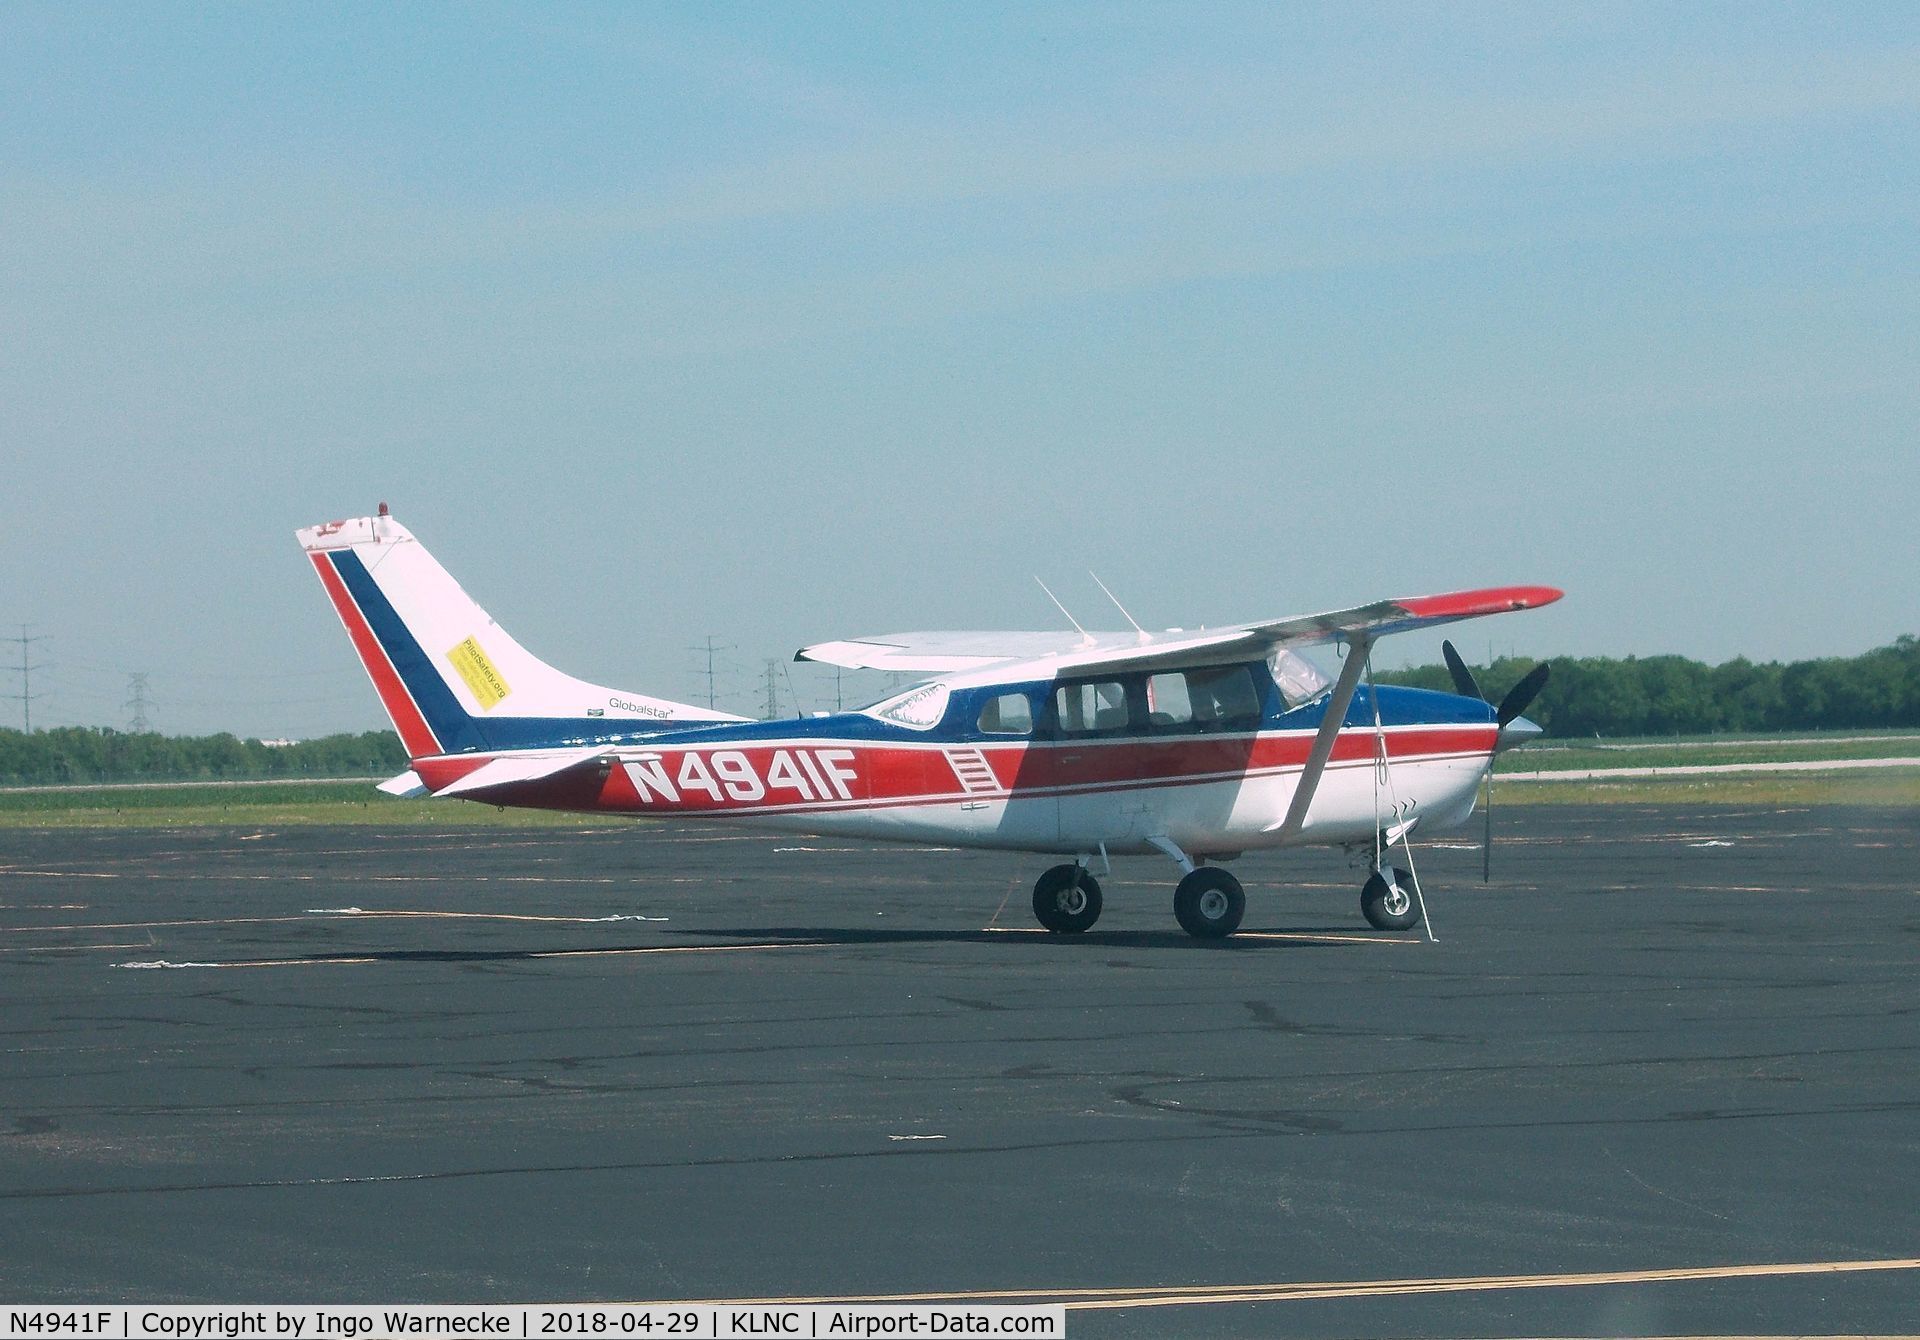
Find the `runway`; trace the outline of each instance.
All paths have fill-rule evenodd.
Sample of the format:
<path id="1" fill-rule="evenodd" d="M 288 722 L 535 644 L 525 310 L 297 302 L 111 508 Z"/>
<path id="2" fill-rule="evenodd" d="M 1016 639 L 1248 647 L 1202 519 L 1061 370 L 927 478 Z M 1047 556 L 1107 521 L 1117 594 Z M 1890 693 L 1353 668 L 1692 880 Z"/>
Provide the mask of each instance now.
<path id="1" fill-rule="evenodd" d="M 1232 866 L 1249 888 L 1247 931 L 1223 945 L 1192 942 L 1172 922 L 1170 862 L 1118 862 L 1100 926 L 1078 939 L 1035 933 L 1027 893 L 1046 858 L 860 846 L 707 828 L 9 831 L 0 850 L 0 1295 L 9 1301 L 315 1302 L 925 1298 L 1066 1303 L 1073 1336 L 1837 1333 L 1912 1331 L 1920 1298 L 1920 815 L 1891 809 L 1699 810 L 1613 806 L 1503 810 L 1493 883 L 1482 886 L 1476 833 L 1418 849 L 1438 943 L 1370 930 L 1357 912 L 1359 874 L 1330 852 L 1253 855 Z"/>

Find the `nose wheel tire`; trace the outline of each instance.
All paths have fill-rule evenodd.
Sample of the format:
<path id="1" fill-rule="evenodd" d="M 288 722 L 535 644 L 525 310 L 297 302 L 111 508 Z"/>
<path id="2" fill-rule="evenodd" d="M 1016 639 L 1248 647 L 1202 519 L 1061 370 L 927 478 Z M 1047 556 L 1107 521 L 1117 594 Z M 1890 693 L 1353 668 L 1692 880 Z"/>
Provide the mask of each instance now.
<path id="1" fill-rule="evenodd" d="M 1065 864 L 1048 869 L 1035 884 L 1033 895 L 1033 910 L 1041 925 L 1050 932 L 1066 934 L 1084 932 L 1096 922 L 1102 910 L 1102 896 L 1099 884 L 1089 872 L 1079 865 Z"/>
<path id="2" fill-rule="evenodd" d="M 1226 937 L 1239 927 L 1244 914 L 1245 898 L 1243 888 L 1233 875 L 1218 867 L 1202 867 L 1185 876 L 1176 888 L 1174 903 L 1175 915 L 1181 926 L 1193 937 L 1206 939 Z"/>
<path id="3" fill-rule="evenodd" d="M 1361 895 L 1361 909 L 1367 921 L 1377 929 L 1398 931 L 1412 928 L 1419 922 L 1419 907 L 1413 894 L 1414 882 L 1409 870 L 1394 868 L 1392 885 L 1376 870 L 1366 882 Z"/>

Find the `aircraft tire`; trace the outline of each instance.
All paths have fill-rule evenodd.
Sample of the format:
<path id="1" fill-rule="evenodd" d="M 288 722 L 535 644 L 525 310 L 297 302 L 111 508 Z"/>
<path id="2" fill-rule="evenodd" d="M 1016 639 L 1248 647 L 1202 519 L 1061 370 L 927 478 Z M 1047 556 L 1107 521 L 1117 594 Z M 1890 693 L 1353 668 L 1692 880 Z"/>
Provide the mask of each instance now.
<path id="1" fill-rule="evenodd" d="M 1174 909 L 1176 918 L 1189 935 L 1202 939 L 1224 938 L 1238 928 L 1244 915 L 1245 895 L 1240 882 L 1226 870 L 1215 867 L 1202 867 L 1186 875 L 1175 890 Z"/>
<path id="2" fill-rule="evenodd" d="M 1410 929 L 1418 924 L 1420 913 L 1417 901 L 1412 895 L 1413 877 L 1406 869 L 1394 868 L 1395 887 L 1390 887 L 1378 871 L 1372 874 L 1363 888 L 1361 896 L 1361 909 L 1366 920 L 1377 929 L 1394 931 Z"/>
<path id="3" fill-rule="evenodd" d="M 1074 864 L 1063 864 L 1049 869 L 1037 880 L 1033 894 L 1033 907 L 1036 917 L 1044 928 L 1056 934 L 1076 934 L 1086 931 L 1097 921 L 1102 909 L 1102 893 L 1097 880 L 1084 868 Z"/>

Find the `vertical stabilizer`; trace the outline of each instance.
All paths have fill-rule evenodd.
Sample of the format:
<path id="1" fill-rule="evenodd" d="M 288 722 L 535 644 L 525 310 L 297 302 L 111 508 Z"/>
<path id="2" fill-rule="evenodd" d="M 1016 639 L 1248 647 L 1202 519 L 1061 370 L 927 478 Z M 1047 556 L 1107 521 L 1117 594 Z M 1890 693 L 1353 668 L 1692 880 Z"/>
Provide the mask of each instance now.
<path id="1" fill-rule="evenodd" d="M 677 723 L 742 720 L 725 713 L 588 683 L 555 669 L 526 650 L 483 610 L 382 504 L 379 514 L 300 529 L 297 534 L 411 758 L 473 751 L 572 745 L 598 735 Z"/>

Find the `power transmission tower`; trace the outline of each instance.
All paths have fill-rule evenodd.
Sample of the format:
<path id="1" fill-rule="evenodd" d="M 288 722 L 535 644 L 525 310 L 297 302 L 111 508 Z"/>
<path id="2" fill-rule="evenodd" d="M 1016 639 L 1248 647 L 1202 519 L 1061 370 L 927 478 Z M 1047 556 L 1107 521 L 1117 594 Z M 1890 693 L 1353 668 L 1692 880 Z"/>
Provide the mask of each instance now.
<path id="1" fill-rule="evenodd" d="M 698 652 L 705 652 L 705 674 L 707 681 L 707 706 L 710 710 L 716 707 L 716 653 L 734 649 L 732 644 L 720 644 L 716 642 L 716 635 L 710 634 L 705 639 L 704 646 L 697 646 L 689 649 Z"/>
<path id="2" fill-rule="evenodd" d="M 765 662 L 765 720 L 776 720 L 780 715 L 778 692 L 778 678 L 781 662 L 778 658 L 767 658 Z"/>
<path id="3" fill-rule="evenodd" d="M 151 728 L 146 712 L 151 703 L 147 695 L 149 674 L 145 672 L 129 673 L 129 699 L 123 706 L 131 712 L 129 728 L 133 733 L 147 733 Z"/>
<path id="4" fill-rule="evenodd" d="M 20 653 L 18 669 L 21 677 L 21 689 L 19 693 L 4 696 L 18 699 L 22 704 L 24 732 L 31 734 L 31 702 L 42 695 L 34 694 L 31 689 L 31 675 L 34 670 L 47 668 L 46 664 L 33 662 L 30 658 L 30 649 L 33 644 L 48 640 L 48 635 L 28 636 L 29 625 L 22 623 L 19 637 L 0 639 L 18 645 Z"/>

